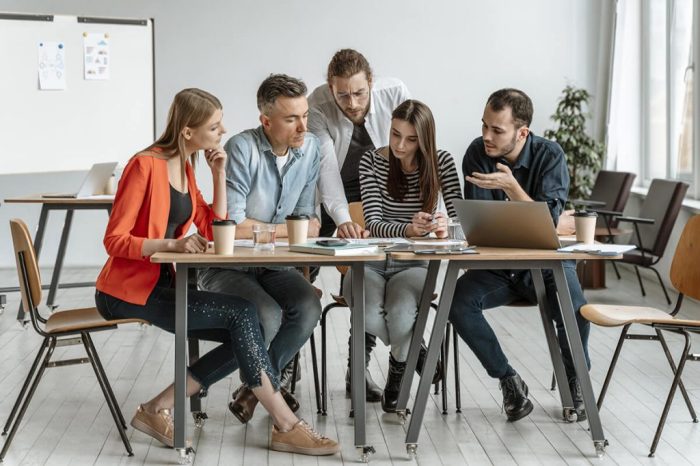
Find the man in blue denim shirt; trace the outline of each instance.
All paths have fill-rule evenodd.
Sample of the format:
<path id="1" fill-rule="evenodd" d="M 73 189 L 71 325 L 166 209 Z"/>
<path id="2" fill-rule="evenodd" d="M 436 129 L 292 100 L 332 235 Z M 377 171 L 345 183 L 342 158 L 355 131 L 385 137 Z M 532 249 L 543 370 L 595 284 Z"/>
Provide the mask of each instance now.
<path id="1" fill-rule="evenodd" d="M 533 135 L 529 129 L 533 112 L 532 102 L 525 93 L 516 89 L 502 89 L 489 96 L 482 118 L 482 136 L 471 143 L 463 159 L 464 193 L 466 199 L 529 201 L 547 202 L 555 226 L 568 196 L 569 178 L 565 155 L 558 143 Z M 450 313 L 450 320 L 463 340 L 468 344 L 491 377 L 500 379 L 500 387 L 503 393 L 503 407 L 509 421 L 516 421 L 530 414 L 534 407 L 528 397 L 528 387 L 510 365 L 492 329 L 483 315 L 483 310 L 509 304 L 521 298 L 536 303 L 536 296 L 530 272 L 519 270 L 468 270 L 457 282 Z M 561 316 L 552 270 L 543 270 L 543 276 L 550 306 L 549 315 L 554 320 L 578 422 L 586 418 L 583 402 Z M 580 314 L 579 310 L 585 301 L 575 270 L 575 261 L 565 261 L 564 269 L 587 362 L 589 361 L 587 346 L 590 325 Z"/>
<path id="2" fill-rule="evenodd" d="M 285 219 L 288 215 L 310 215 L 308 236 L 317 236 L 321 224 L 314 215 L 316 183 L 318 178 L 320 155 L 318 138 L 307 131 L 308 104 L 305 96 L 307 89 L 303 82 L 285 75 L 279 74 L 268 77 L 260 86 L 257 97 L 261 126 L 240 133 L 231 138 L 224 147 L 228 155 L 227 170 L 227 196 L 229 217 L 237 223 L 236 234 L 238 238 L 251 238 L 253 225 L 262 223 L 275 224 L 277 238 L 287 238 Z M 240 268 L 210 268 L 199 275 L 199 286 L 205 290 L 244 297 L 256 305 L 273 368 L 278 376 L 312 334 L 321 314 L 321 303 L 313 287 L 296 269 L 287 267 L 265 268 Z M 228 407 L 243 424 L 252 417 L 257 401 L 251 390 L 240 386 Z M 282 394 L 292 410 L 296 411 L 300 405 L 283 386 Z"/>

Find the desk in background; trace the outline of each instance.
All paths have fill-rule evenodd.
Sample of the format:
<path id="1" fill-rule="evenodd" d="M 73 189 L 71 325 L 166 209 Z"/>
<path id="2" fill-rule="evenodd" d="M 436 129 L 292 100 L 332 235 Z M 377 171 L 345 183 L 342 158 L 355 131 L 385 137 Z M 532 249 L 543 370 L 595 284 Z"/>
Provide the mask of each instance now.
<path id="1" fill-rule="evenodd" d="M 94 286 L 94 282 L 65 283 L 59 284 L 61 271 L 72 224 L 74 210 L 105 210 L 109 216 L 115 198 L 98 197 L 94 198 L 46 198 L 39 194 L 4 199 L 7 204 L 41 204 L 41 211 L 34 241 L 36 255 L 38 260 L 42 246 L 48 216 L 50 211 L 66 211 L 65 217 L 59 245 L 54 265 L 51 282 L 48 288 L 49 292 L 46 302 L 48 307 L 55 308 L 54 300 L 58 288 L 73 288 Z M 20 303 L 17 318 L 20 322 L 25 322 L 25 313 Z M 17 287 L 0 288 L 0 292 L 19 291 Z"/>
<path id="2" fill-rule="evenodd" d="M 366 462 L 375 449 L 366 443 L 365 421 L 366 417 L 364 350 L 365 319 L 364 310 L 364 264 L 368 262 L 386 260 L 383 252 L 372 255 L 342 256 L 328 256 L 290 252 L 287 247 L 278 247 L 272 252 L 256 252 L 252 249 L 238 246 L 232 256 L 216 255 L 212 253 L 195 254 L 175 253 L 157 253 L 150 257 L 153 263 L 173 263 L 176 271 L 175 372 L 174 441 L 174 446 L 180 455 L 180 459 L 186 461 L 190 453 L 185 446 L 186 429 L 185 420 L 187 356 L 186 352 L 187 332 L 187 310 L 188 279 L 190 272 L 202 267 L 230 265 L 256 267 L 277 266 L 340 265 L 352 267 L 353 276 L 352 296 L 353 308 L 351 317 L 352 337 L 351 377 L 352 381 L 352 405 L 354 409 L 355 445 L 360 451 L 361 459 Z"/>
<path id="3" fill-rule="evenodd" d="M 585 359 L 581 340 L 578 332 L 575 315 L 564 272 L 562 260 L 587 260 L 618 259 L 622 256 L 604 257 L 579 253 L 562 253 L 554 251 L 505 248 L 476 248 L 478 254 L 446 255 L 416 255 L 412 253 L 391 253 L 394 260 L 429 260 L 429 266 L 425 286 L 423 290 L 407 363 L 406 374 L 412 374 L 416 367 L 421 340 L 426 327 L 428 311 L 435 286 L 441 260 L 449 261 L 429 342 L 428 351 L 422 374 L 417 391 L 405 442 L 409 456 L 417 453 L 418 439 L 430 389 L 432 375 L 435 370 L 459 271 L 464 268 L 475 269 L 529 269 L 532 274 L 549 349 L 564 410 L 564 416 L 573 409 L 573 401 L 569 390 L 563 363 L 553 324 L 547 315 L 546 308 L 547 297 L 541 270 L 552 269 L 558 293 L 565 329 L 583 396 L 592 438 L 597 455 L 602 456 L 608 443 L 605 438 Z M 412 377 L 404 377 L 398 402 L 397 413 L 401 418 L 406 419 Z"/>

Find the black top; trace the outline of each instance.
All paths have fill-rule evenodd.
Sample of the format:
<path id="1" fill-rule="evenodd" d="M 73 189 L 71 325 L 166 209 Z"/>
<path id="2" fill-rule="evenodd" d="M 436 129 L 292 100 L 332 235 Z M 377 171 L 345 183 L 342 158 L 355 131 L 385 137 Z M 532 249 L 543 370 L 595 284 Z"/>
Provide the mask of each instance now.
<path id="1" fill-rule="evenodd" d="M 189 193 L 182 193 L 170 185 L 170 208 L 165 236 L 165 239 L 174 238 L 180 234 L 179 228 L 188 220 L 192 213 L 192 202 Z"/>
<path id="2" fill-rule="evenodd" d="M 348 151 L 343 163 L 341 170 L 341 177 L 343 184 L 347 201 L 350 202 L 356 202 L 361 200 L 361 196 L 359 174 L 360 161 L 363 154 L 369 150 L 374 150 L 375 147 L 363 123 L 362 125 L 354 124 L 354 128 Z"/>
<path id="3" fill-rule="evenodd" d="M 535 201 L 542 201 L 547 202 L 555 226 L 568 198 L 569 178 L 565 155 L 561 147 L 556 143 L 530 133 L 526 142 L 514 165 L 510 165 L 504 158 L 492 158 L 486 154 L 482 137 L 475 139 L 468 148 L 463 159 L 463 173 L 465 177 L 474 172 L 487 173 L 497 172 L 495 164 L 499 162 L 510 167 L 514 177 L 527 194 Z M 509 200 L 503 190 L 497 189 L 492 190 L 481 188 L 465 180 L 464 195 L 466 199 L 489 200 Z"/>

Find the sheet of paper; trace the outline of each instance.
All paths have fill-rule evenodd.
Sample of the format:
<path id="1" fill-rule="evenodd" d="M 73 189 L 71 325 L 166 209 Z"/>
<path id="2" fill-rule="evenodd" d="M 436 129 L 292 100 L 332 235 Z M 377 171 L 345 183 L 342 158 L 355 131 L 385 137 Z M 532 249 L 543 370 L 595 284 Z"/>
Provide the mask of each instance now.
<path id="1" fill-rule="evenodd" d="M 601 253 L 611 253 L 622 254 L 631 250 L 636 249 L 636 245 L 614 244 L 601 243 L 589 244 L 579 243 L 558 249 L 559 252 L 578 252 Z"/>
<path id="2" fill-rule="evenodd" d="M 350 239 L 346 239 L 348 242 L 356 244 L 378 245 L 380 246 L 384 245 L 403 244 L 408 244 L 409 242 L 407 239 L 398 237 L 396 238 L 372 238 Z"/>
<path id="3" fill-rule="evenodd" d="M 39 42 L 37 47 L 38 51 L 38 63 L 39 85 L 39 90 L 63 90 L 66 88 L 65 67 L 65 47 L 63 43 L 59 42 Z"/>
<path id="4" fill-rule="evenodd" d="M 242 247 L 251 248 L 255 247 L 252 239 L 239 239 L 234 241 L 234 245 L 237 247 Z M 275 245 L 277 246 L 284 247 L 288 246 L 288 242 L 286 241 L 275 241 Z"/>
<path id="5" fill-rule="evenodd" d="M 108 80 L 110 73 L 110 64 L 111 60 L 109 52 L 109 38 L 107 34 L 103 33 L 84 33 L 84 50 L 84 80 Z"/>
<path id="6" fill-rule="evenodd" d="M 410 241 L 411 244 L 418 245 L 442 246 L 453 245 L 459 245 L 464 243 L 464 240 L 450 239 L 441 239 L 443 240 L 435 239 L 429 239 L 425 240 L 414 240 Z"/>

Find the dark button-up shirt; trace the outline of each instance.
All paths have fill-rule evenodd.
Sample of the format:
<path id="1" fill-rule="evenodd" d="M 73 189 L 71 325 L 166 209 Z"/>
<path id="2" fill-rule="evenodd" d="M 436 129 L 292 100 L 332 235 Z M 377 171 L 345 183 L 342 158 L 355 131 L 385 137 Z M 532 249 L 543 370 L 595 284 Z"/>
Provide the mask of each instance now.
<path id="1" fill-rule="evenodd" d="M 525 144 L 514 165 L 509 164 L 504 158 L 492 158 L 486 154 L 482 137 L 475 139 L 469 146 L 463 159 L 463 176 L 470 176 L 473 172 L 488 173 L 497 172 L 496 163 L 506 164 L 511 170 L 514 177 L 522 188 L 533 200 L 547 202 L 555 226 L 563 209 L 568 196 L 569 178 L 565 155 L 562 149 L 557 143 L 530 133 Z M 464 195 L 466 199 L 489 200 L 509 200 L 502 189 L 487 189 L 481 188 L 465 180 Z"/>

